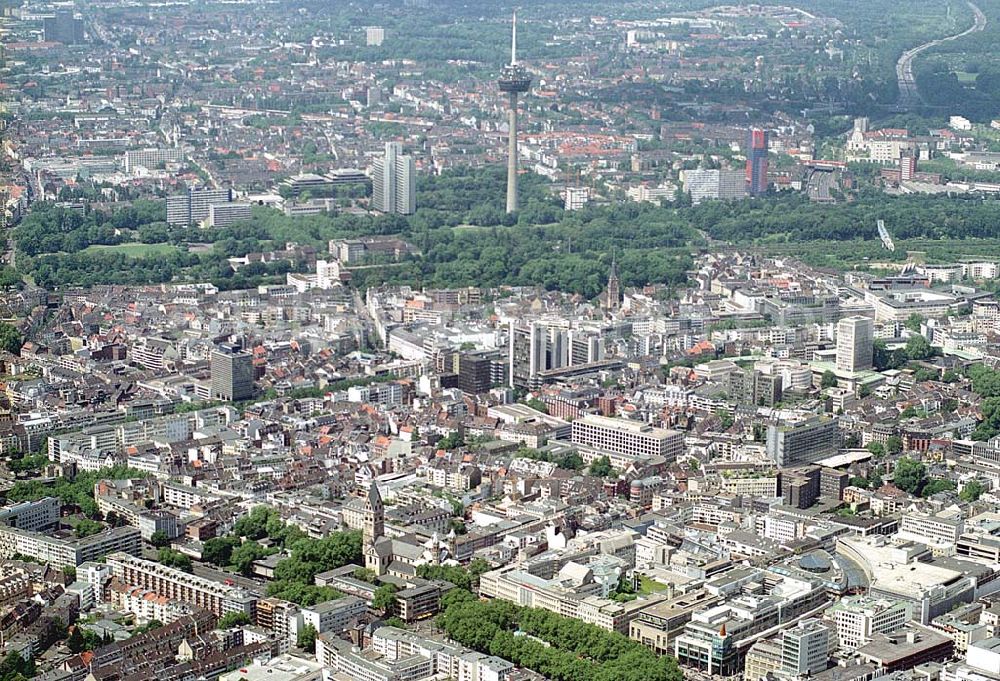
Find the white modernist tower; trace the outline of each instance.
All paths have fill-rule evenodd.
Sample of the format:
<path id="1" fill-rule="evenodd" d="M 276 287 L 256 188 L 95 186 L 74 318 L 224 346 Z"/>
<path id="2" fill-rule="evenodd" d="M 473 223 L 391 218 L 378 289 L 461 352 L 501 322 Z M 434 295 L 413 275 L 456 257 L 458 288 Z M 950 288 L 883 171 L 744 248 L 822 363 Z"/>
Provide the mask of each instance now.
<path id="1" fill-rule="evenodd" d="M 415 213 L 415 164 L 412 156 L 402 154 L 402 144 L 395 142 L 385 143 L 385 156 L 374 161 L 372 184 L 373 188 L 372 203 L 375 209 L 381 212 L 408 215 Z"/>
<path id="2" fill-rule="evenodd" d="M 518 100 L 520 94 L 529 91 L 531 84 L 531 78 L 526 69 L 517 63 L 516 52 L 516 11 L 512 20 L 511 63 L 503 68 L 498 81 L 499 89 L 509 94 L 509 133 L 506 211 L 512 213 L 518 210 L 517 184 L 518 158 Z"/>
<path id="3" fill-rule="evenodd" d="M 836 366 L 838 370 L 854 373 L 873 368 L 874 319 L 861 316 L 852 316 L 840 320 L 837 327 L 836 350 Z"/>

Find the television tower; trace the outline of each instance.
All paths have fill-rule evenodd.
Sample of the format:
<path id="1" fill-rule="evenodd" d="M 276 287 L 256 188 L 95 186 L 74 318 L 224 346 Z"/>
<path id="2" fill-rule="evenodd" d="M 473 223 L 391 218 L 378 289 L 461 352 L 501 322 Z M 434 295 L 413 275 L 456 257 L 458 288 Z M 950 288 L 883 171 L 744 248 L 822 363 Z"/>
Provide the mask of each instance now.
<path id="1" fill-rule="evenodd" d="M 520 94 L 529 91 L 531 84 L 531 78 L 526 69 L 517 63 L 516 52 L 516 12 L 514 12 L 512 22 L 511 55 L 511 63 L 502 69 L 498 82 L 500 91 L 508 93 L 509 97 L 509 137 L 506 212 L 511 213 L 518 211 L 518 138 L 518 100 Z"/>

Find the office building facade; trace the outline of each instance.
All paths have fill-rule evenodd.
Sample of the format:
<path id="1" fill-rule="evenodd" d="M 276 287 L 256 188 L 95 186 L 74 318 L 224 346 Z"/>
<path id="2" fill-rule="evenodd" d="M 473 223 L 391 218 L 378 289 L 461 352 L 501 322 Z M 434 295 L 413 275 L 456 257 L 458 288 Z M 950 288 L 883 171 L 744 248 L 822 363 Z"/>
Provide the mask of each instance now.
<path id="1" fill-rule="evenodd" d="M 535 321 L 522 324 L 512 321 L 508 328 L 507 380 L 510 387 L 537 389 L 542 383 L 541 372 L 588 364 L 603 360 L 605 356 L 605 343 L 598 331 L 583 329 L 568 329 L 561 326 L 552 326 Z"/>
<path id="2" fill-rule="evenodd" d="M 373 168 L 373 190 L 372 205 L 375 210 L 385 213 L 407 215 L 415 213 L 416 179 L 415 163 L 412 156 L 404 155 L 400 143 L 390 142 L 385 144 L 385 152 L 383 157 L 375 160 Z"/>
<path id="3" fill-rule="evenodd" d="M 744 406 L 765 406 L 772 407 L 781 400 L 783 384 L 781 374 L 766 374 L 758 370 L 748 371 L 737 370 L 732 372 L 728 375 L 729 395 L 737 404 Z"/>
<path id="4" fill-rule="evenodd" d="M 211 390 L 212 398 L 230 401 L 240 401 L 252 398 L 254 393 L 254 370 L 251 354 L 233 345 L 222 345 L 211 354 Z"/>
<path id="5" fill-rule="evenodd" d="M 410 587 L 397 592 L 396 597 L 397 601 L 396 608 L 398 616 L 406 622 L 410 622 L 432 616 L 440 610 L 441 588 L 438 584 L 430 584 Z"/>
<path id="6" fill-rule="evenodd" d="M 149 170 L 153 170 L 167 163 L 182 163 L 185 155 L 181 149 L 173 148 L 147 148 L 143 149 L 126 151 L 124 155 L 124 164 L 125 172 L 131 175 L 141 167 Z"/>
<path id="7" fill-rule="evenodd" d="M 52 529 L 56 527 L 59 522 L 61 503 L 57 497 L 45 497 L 38 500 L 17 503 L 0 508 L 0 523 L 19 529 L 36 532 Z"/>
<path id="8" fill-rule="evenodd" d="M 781 467 L 810 464 L 835 454 L 839 448 L 841 440 L 836 418 L 814 416 L 785 424 L 769 424 L 766 439 L 766 451 L 769 458 Z"/>
<path id="9" fill-rule="evenodd" d="M 873 365 L 874 321 L 871 317 L 853 316 L 839 320 L 837 327 L 836 364 L 838 370 L 852 373 L 871 369 Z"/>
<path id="10" fill-rule="evenodd" d="M 596 362 L 605 359 L 604 344 L 600 334 L 577 329 L 569 331 L 570 353 L 570 365 L 578 365 Z"/>
<path id="11" fill-rule="evenodd" d="M 73 10 L 58 10 L 53 17 L 43 19 L 43 30 L 45 42 L 55 42 L 67 45 L 83 44 L 85 37 L 83 19 L 75 17 Z"/>
<path id="12" fill-rule="evenodd" d="M 549 368 L 547 361 L 547 340 L 545 326 L 533 321 L 526 326 L 519 325 L 512 321 L 509 328 L 508 339 L 508 358 L 509 364 L 508 377 L 510 387 L 532 388 L 536 387 L 536 378 L 539 372 Z"/>
<path id="13" fill-rule="evenodd" d="M 334 600 L 318 603 L 312 606 L 302 608 L 301 612 L 304 625 L 312 625 L 318 633 L 335 632 L 339 633 L 348 627 L 352 620 L 364 614 L 367 610 L 367 606 L 364 601 L 357 597 L 348 595 Z"/>
<path id="14" fill-rule="evenodd" d="M 175 514 L 160 510 L 151 510 L 125 499 L 108 495 L 96 494 L 98 510 L 106 515 L 113 513 L 127 525 L 137 528 L 144 540 L 150 541 L 155 533 L 162 532 L 170 539 L 176 538 L 180 532 Z"/>
<path id="15" fill-rule="evenodd" d="M 828 611 L 835 623 L 839 646 L 845 650 L 853 650 L 871 641 L 875 634 L 888 634 L 903 628 L 911 618 L 911 607 L 902 601 L 858 595 L 844 597 Z"/>
<path id="16" fill-rule="evenodd" d="M 503 600 L 523 606 L 537 608 L 577 619 L 605 630 L 616 632 L 628 636 L 629 624 L 648 603 L 640 602 L 621 603 L 602 597 L 596 593 L 581 593 L 560 587 L 557 582 L 542 578 L 525 571 L 508 566 L 482 574 L 480 582 L 480 596 Z"/>
<path id="17" fill-rule="evenodd" d="M 675 460 L 684 449 L 684 436 L 679 432 L 652 427 L 648 424 L 594 415 L 586 415 L 572 422 L 572 442 L 602 450 L 630 456 L 661 456 L 670 461 Z"/>
<path id="18" fill-rule="evenodd" d="M 458 363 L 459 367 L 458 372 L 459 388 L 464 393 L 472 395 L 488 392 L 493 385 L 493 364 L 495 360 L 491 357 L 491 353 L 484 353 L 464 352 L 459 356 Z"/>
<path id="19" fill-rule="evenodd" d="M 796 626 L 783 631 L 781 644 L 782 656 L 782 670 L 797 676 L 808 675 L 812 676 L 826 669 L 829 655 L 829 631 L 827 627 L 814 619 L 805 619 Z"/>

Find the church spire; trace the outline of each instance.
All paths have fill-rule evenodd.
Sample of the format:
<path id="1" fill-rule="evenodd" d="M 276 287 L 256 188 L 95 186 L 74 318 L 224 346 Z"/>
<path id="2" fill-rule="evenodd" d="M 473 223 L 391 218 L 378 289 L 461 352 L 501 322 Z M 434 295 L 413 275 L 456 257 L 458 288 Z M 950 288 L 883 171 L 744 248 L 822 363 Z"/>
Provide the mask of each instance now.
<path id="1" fill-rule="evenodd" d="M 615 254 L 613 253 L 605 295 L 604 305 L 606 310 L 611 311 L 616 311 L 620 308 L 622 299 L 620 282 Z"/>
<path id="2" fill-rule="evenodd" d="M 365 547 L 372 545 L 384 534 L 384 505 L 376 483 L 372 481 L 365 499 L 364 510 L 363 543 Z"/>

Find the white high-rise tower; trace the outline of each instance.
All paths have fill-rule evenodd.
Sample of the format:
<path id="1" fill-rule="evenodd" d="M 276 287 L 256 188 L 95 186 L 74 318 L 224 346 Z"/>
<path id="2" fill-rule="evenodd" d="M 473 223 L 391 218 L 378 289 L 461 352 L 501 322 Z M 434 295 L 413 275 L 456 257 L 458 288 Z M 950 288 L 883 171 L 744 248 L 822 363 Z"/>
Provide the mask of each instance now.
<path id="1" fill-rule="evenodd" d="M 385 153 L 382 159 L 375 159 L 373 171 L 373 189 L 372 204 L 375 209 L 384 213 L 395 213 L 405 215 L 413 214 L 415 210 L 415 165 L 412 156 L 402 154 L 402 144 L 395 142 L 390 142 L 385 144 Z"/>
<path id="2" fill-rule="evenodd" d="M 861 316 L 853 316 L 839 320 L 837 327 L 836 350 L 836 366 L 838 370 L 852 373 L 873 368 L 874 319 Z"/>

